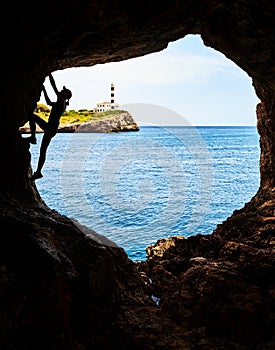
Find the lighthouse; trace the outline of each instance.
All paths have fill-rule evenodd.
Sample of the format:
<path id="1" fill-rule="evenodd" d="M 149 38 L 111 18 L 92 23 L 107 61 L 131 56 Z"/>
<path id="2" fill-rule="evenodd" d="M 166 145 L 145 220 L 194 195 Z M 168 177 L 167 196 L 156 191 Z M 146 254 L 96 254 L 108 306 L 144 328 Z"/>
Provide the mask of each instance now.
<path id="1" fill-rule="evenodd" d="M 115 87 L 114 83 L 111 83 L 111 109 L 115 109 L 114 96 L 114 91 Z"/>
<path id="2" fill-rule="evenodd" d="M 114 94 L 115 86 L 113 82 L 111 84 L 111 100 L 107 102 L 101 102 L 97 103 L 95 108 L 92 109 L 93 112 L 96 113 L 104 112 L 110 110 L 115 110 L 119 108 L 119 104 L 117 103 L 115 103 Z"/>

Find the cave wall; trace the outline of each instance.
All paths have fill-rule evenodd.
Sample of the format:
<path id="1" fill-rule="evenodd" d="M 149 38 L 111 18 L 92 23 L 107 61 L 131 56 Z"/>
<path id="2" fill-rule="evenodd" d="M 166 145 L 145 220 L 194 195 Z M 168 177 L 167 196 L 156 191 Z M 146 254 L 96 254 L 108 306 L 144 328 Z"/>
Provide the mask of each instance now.
<path id="1" fill-rule="evenodd" d="M 262 103 L 257 110 L 259 118 L 258 128 L 261 136 L 261 188 L 267 190 L 274 187 L 275 146 L 274 103 L 275 75 L 274 62 L 274 25 L 275 11 L 272 1 L 199 1 L 143 1 L 127 3 L 120 1 L 104 1 L 100 2 L 83 0 L 55 1 L 50 0 L 45 3 L 40 10 L 30 2 L 5 4 L 5 17 L 11 25 L 8 29 L 2 28 L 4 35 L 2 46 L 4 61 L 1 74 L 4 87 L 2 110 L 1 164 L 5 170 L 0 176 L 2 191 L 25 194 L 33 196 L 35 191 L 27 178 L 29 171 L 29 161 L 28 150 L 18 135 L 18 127 L 24 124 L 35 107 L 40 95 L 43 82 L 49 72 L 70 67 L 91 66 L 101 63 L 124 60 L 164 49 L 170 42 L 183 37 L 188 34 L 201 34 L 205 44 L 221 52 L 243 69 L 252 78 L 256 92 Z"/>
<path id="2" fill-rule="evenodd" d="M 274 294 L 274 255 L 272 249 L 274 241 L 275 123 L 274 97 L 275 81 L 274 56 L 274 33 L 275 13 L 274 2 L 270 0 L 183 1 L 141 0 L 137 2 L 73 0 L 48 1 L 39 7 L 31 2 L 6 2 L 2 12 L 2 63 L 1 135 L 0 139 L 1 159 L 0 186 L 0 296 L 0 350 L 61 349 L 102 349 L 117 350 L 123 347 L 135 350 L 236 349 L 274 349 Z M 260 136 L 261 154 L 261 184 L 257 196 L 244 208 L 236 212 L 211 235 L 192 237 L 188 239 L 171 239 L 173 244 L 169 245 L 165 239 L 149 250 L 149 264 L 143 269 L 130 262 L 122 248 L 107 245 L 96 233 L 59 214 L 43 203 L 35 186 L 27 177 L 31 174 L 29 146 L 22 139 L 18 130 L 26 121 L 38 102 L 45 77 L 51 72 L 71 67 L 92 66 L 96 64 L 127 59 L 162 50 L 171 42 L 188 34 L 201 34 L 205 44 L 221 52 L 238 65 L 252 78 L 255 90 L 261 102 L 257 107 L 257 124 Z M 163 294 L 160 309 L 150 298 L 157 293 Z M 162 256 L 152 253 L 162 250 L 166 244 Z M 148 283 L 152 274 L 154 284 Z"/>

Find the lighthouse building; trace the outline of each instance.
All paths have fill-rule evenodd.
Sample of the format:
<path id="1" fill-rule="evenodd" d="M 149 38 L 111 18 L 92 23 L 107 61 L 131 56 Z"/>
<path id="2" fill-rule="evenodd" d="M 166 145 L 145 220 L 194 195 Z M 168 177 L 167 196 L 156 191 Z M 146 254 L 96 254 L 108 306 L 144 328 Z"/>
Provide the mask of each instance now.
<path id="1" fill-rule="evenodd" d="M 97 113 L 100 112 L 104 112 L 110 110 L 114 110 L 119 108 L 119 104 L 117 103 L 115 103 L 115 86 L 113 82 L 111 85 L 111 101 L 109 102 L 101 102 L 97 103 L 95 108 L 93 108 L 93 112 Z"/>

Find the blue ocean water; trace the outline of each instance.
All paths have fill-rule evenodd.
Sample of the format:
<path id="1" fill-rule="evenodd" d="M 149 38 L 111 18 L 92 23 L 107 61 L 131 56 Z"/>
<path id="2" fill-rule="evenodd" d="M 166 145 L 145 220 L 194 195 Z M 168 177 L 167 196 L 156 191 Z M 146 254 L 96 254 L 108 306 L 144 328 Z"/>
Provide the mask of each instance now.
<path id="1" fill-rule="evenodd" d="M 146 256 L 145 248 L 159 239 L 175 235 L 191 236 L 198 233 L 209 234 L 236 209 L 242 208 L 256 192 L 259 186 L 259 136 L 255 127 L 167 127 L 145 126 L 137 132 L 101 134 L 91 133 L 57 134 L 53 139 L 48 149 L 47 158 L 43 171 L 44 177 L 35 182 L 44 201 L 52 208 L 105 236 L 123 248 L 132 260 L 144 260 Z M 38 144 L 31 147 L 33 169 L 36 168 L 42 134 L 38 134 Z"/>

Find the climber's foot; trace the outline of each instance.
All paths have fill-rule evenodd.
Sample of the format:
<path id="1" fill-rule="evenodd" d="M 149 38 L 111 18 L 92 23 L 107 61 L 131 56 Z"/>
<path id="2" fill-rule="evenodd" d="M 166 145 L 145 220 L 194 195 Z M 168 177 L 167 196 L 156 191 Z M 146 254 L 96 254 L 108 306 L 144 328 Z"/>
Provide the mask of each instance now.
<path id="1" fill-rule="evenodd" d="M 31 180 L 35 181 L 33 180 L 35 180 L 43 177 L 42 173 L 39 171 L 35 171 L 37 172 L 34 172 L 31 178 Z"/>
<path id="2" fill-rule="evenodd" d="M 31 137 L 27 137 L 26 139 L 29 143 L 33 144 L 37 144 L 37 141 L 35 136 L 29 136 Z"/>

